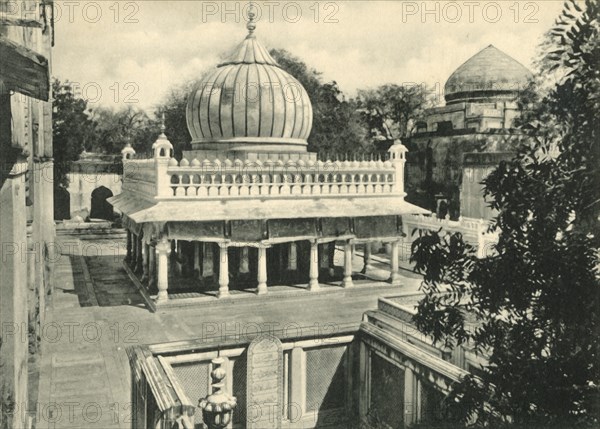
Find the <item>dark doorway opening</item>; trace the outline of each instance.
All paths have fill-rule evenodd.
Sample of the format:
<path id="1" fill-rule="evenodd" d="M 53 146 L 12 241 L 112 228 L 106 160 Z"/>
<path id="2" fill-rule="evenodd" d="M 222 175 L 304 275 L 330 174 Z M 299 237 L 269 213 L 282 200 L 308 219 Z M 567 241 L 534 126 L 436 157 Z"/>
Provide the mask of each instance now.
<path id="1" fill-rule="evenodd" d="M 113 196 L 113 194 L 111 190 L 103 186 L 100 186 L 93 191 L 91 195 L 91 204 L 90 219 L 101 219 L 113 221 L 114 217 L 113 208 L 111 204 L 107 202 L 107 199 Z"/>
<path id="2" fill-rule="evenodd" d="M 70 219 L 70 195 L 67 189 L 60 186 L 54 188 L 54 220 L 61 220 Z"/>

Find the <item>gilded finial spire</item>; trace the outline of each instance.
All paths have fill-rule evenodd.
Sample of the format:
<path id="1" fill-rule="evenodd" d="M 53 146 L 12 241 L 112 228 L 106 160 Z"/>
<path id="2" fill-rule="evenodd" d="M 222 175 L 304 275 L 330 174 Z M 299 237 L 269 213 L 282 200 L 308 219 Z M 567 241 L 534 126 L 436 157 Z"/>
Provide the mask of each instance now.
<path id="1" fill-rule="evenodd" d="M 165 122 L 165 115 L 163 110 L 161 118 L 161 134 L 164 134 L 166 129 Z"/>
<path id="2" fill-rule="evenodd" d="M 254 11 L 254 6 L 252 2 L 249 3 L 248 14 L 248 21 L 247 25 L 248 33 L 249 31 L 248 37 L 253 37 L 254 30 L 256 29 L 256 23 L 254 20 L 256 15 Z"/>

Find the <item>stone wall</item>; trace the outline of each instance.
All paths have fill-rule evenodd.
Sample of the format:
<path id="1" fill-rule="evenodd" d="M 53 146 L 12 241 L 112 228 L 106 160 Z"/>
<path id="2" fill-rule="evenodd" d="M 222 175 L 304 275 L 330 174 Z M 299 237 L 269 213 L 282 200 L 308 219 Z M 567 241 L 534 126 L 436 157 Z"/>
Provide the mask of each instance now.
<path id="1" fill-rule="evenodd" d="M 92 181 L 87 175 L 79 173 L 70 173 L 69 176 L 70 181 L 68 189 L 70 196 L 70 211 L 71 217 L 80 212 L 84 212 L 91 213 L 92 203 L 92 192 L 100 187 L 104 187 L 110 190 L 114 196 L 121 193 L 122 181 L 121 175 L 113 174 L 99 174 Z"/>
<path id="2" fill-rule="evenodd" d="M 463 213 L 461 205 L 461 192 L 463 180 L 463 158 L 466 153 L 510 152 L 523 137 L 519 134 L 512 133 L 508 130 L 490 130 L 486 132 L 476 132 L 472 130 L 458 130 L 445 135 L 434 133 L 426 133 L 413 136 L 405 142 L 409 150 L 407 157 L 405 186 L 408 201 L 434 212 L 438 210 L 438 203 L 440 199 L 445 199 L 448 206 L 450 217 L 455 220 Z M 490 168 L 487 163 L 484 168 Z"/>
<path id="3" fill-rule="evenodd" d="M 22 26 L 19 19 L 15 25 L 0 25 L 0 42 L 4 55 L 0 72 L 0 150 L 2 156 L 2 172 L 0 180 L 0 237 L 2 256 L 0 263 L 0 322 L 2 329 L 0 340 L 0 427 L 20 428 L 29 426 L 31 419 L 26 412 L 28 400 L 34 402 L 37 398 L 28 397 L 28 373 L 35 368 L 29 366 L 29 350 L 36 352 L 41 327 L 44 322 L 46 300 L 51 298 L 52 289 L 54 226 L 52 215 L 53 202 L 52 183 L 53 170 L 52 125 L 52 104 L 49 92 L 51 69 L 51 50 L 53 43 L 53 22 L 46 13 L 47 8 L 38 8 L 39 2 L 27 0 L 19 3 L 25 11 L 40 10 L 39 14 L 28 14 L 29 25 Z M 7 1 L 0 1 L 1 6 Z"/>
<path id="4" fill-rule="evenodd" d="M 238 399 L 233 414 L 233 428 L 240 427 L 264 429 L 279 428 L 352 427 L 356 422 L 357 393 L 359 389 L 358 344 L 354 337 L 356 327 L 335 326 L 340 335 L 325 336 L 319 334 L 308 337 L 298 336 L 303 332 L 313 331 L 312 327 L 303 328 L 296 324 L 293 330 L 275 335 L 258 336 L 250 344 L 220 339 L 220 344 L 216 347 L 209 338 L 203 338 L 201 346 L 185 352 L 176 352 L 172 349 L 168 356 L 160 356 L 156 349 L 168 350 L 171 345 L 137 346 L 128 349 L 132 373 L 133 406 L 132 413 L 134 427 L 146 427 L 155 416 L 161 427 L 170 427 L 183 418 L 188 421 L 191 427 L 202 426 L 203 411 L 195 406 L 211 392 L 211 364 L 218 355 L 223 361 L 225 391 Z M 150 382 L 168 386 L 157 394 L 149 388 Z M 274 343 L 277 347 L 256 351 L 260 343 Z"/>
<path id="5" fill-rule="evenodd" d="M 460 198 L 461 216 L 470 218 L 481 219 L 491 219 L 498 213 L 491 209 L 488 202 L 483 198 L 483 187 L 482 182 L 496 167 L 500 162 L 509 160 L 513 157 L 511 152 L 494 152 L 492 153 L 466 153 L 464 156 L 462 180 Z"/>
<path id="6" fill-rule="evenodd" d="M 433 108 L 426 111 L 426 122 L 427 128 L 420 130 L 426 132 L 434 132 L 438 131 L 438 124 L 442 122 L 448 122 L 452 124 L 452 129 L 457 130 L 463 130 L 471 128 L 479 130 L 484 130 L 490 128 L 498 129 L 501 128 L 508 129 L 513 126 L 513 122 L 518 113 L 516 102 L 506 101 L 495 101 L 491 100 L 487 102 L 470 103 L 464 102 Z"/>
<path id="7" fill-rule="evenodd" d="M 122 189 L 122 165 L 119 157 L 113 156 L 105 156 L 93 154 L 86 154 L 78 161 L 72 163 L 70 172 L 68 175 L 69 183 L 68 190 L 70 199 L 69 206 L 70 217 L 80 216 L 84 219 L 91 214 L 92 208 L 92 193 L 101 188 L 105 188 L 110 191 L 114 196 L 120 194 Z M 102 190 L 107 194 L 106 190 Z"/>

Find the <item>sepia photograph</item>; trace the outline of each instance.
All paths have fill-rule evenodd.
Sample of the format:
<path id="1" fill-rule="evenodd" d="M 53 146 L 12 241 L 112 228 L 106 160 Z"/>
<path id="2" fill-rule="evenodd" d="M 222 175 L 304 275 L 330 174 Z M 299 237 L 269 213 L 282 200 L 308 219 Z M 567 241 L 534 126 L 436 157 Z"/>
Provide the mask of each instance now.
<path id="1" fill-rule="evenodd" d="M 0 0 L 0 429 L 600 429 L 600 2 L 594 0 L 405 1 Z"/>

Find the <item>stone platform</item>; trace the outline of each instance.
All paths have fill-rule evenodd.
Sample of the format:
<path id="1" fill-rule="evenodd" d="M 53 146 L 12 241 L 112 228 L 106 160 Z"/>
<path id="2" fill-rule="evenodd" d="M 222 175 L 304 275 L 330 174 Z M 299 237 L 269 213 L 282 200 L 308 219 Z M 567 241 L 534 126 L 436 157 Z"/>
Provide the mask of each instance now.
<path id="1" fill-rule="evenodd" d="M 287 326 L 324 326 L 331 332 L 331 326 L 354 324 L 358 327 L 365 311 L 376 308 L 378 297 L 416 292 L 421 279 L 408 271 L 401 287 L 359 285 L 351 289 L 335 288 L 325 293 L 274 291 L 278 299 L 260 299 L 252 295 L 225 300 L 211 299 L 210 305 L 163 309 L 151 312 L 122 266 L 125 247 L 121 237 L 86 240 L 83 235 L 57 237 L 62 254 L 56 262 L 55 286 L 47 321 L 42 330 L 42 352 L 36 428 L 129 428 L 131 415 L 130 371 L 125 349 L 132 345 L 174 342 L 243 335 L 248 326 L 259 326 L 266 332 L 283 329 Z M 374 261 L 375 269 L 385 275 L 385 263 Z M 357 272 L 361 267 L 362 261 L 358 256 L 355 261 Z"/>

